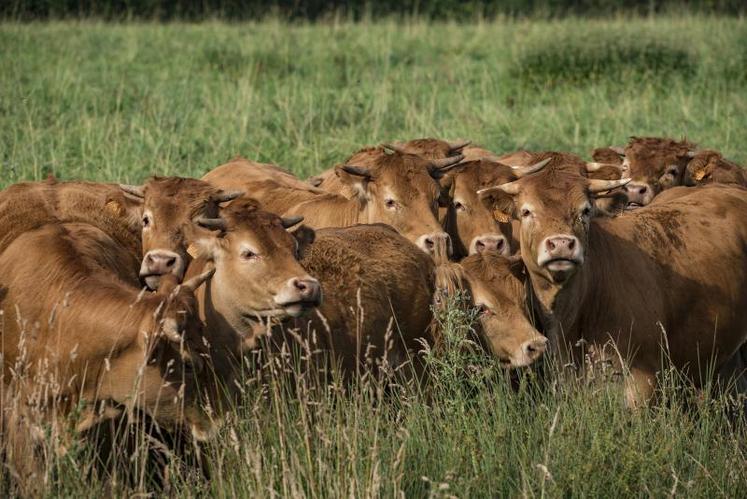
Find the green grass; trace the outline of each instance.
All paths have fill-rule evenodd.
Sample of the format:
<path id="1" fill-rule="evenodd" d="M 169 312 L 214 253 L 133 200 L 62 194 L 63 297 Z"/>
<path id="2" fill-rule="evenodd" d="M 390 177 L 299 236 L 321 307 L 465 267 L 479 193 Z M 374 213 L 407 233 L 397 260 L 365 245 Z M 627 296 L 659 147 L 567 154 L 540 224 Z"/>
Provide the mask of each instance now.
<path id="1" fill-rule="evenodd" d="M 747 161 L 747 20 L 683 18 L 499 22 L 469 25 L 412 23 L 289 25 L 273 21 L 256 24 L 129 24 L 65 23 L 0 24 L 0 183 L 43 178 L 51 172 L 64 179 L 139 181 L 151 174 L 199 175 L 238 154 L 283 165 L 303 176 L 319 172 L 367 143 L 426 136 L 470 138 L 498 152 L 520 147 L 567 150 L 585 154 L 596 146 L 624 143 L 629 135 L 682 135 L 741 162 Z M 434 362 L 435 377 L 427 396 L 412 388 L 383 396 L 379 383 L 358 383 L 344 392 L 309 382 L 249 381 L 245 405 L 227 422 L 218 440 L 204 451 L 213 471 L 209 481 L 172 474 L 172 492 L 181 495 L 266 497 L 271 495 L 420 497 L 593 496 L 737 495 L 747 489 L 746 431 L 744 422 L 728 423 L 723 399 L 683 405 L 688 393 L 674 377 L 668 379 L 659 407 L 636 414 L 623 409 L 616 380 L 569 386 L 528 382 L 512 392 L 499 368 L 488 359 L 465 353 L 459 343 L 466 319 L 451 317 L 452 346 Z M 59 460 L 50 472 L 49 495 L 98 496 L 106 484 L 85 474 L 88 451 L 84 447 Z M 592 68 L 590 79 L 558 77 L 557 68 Z M 686 53 L 686 71 L 675 56 Z"/>

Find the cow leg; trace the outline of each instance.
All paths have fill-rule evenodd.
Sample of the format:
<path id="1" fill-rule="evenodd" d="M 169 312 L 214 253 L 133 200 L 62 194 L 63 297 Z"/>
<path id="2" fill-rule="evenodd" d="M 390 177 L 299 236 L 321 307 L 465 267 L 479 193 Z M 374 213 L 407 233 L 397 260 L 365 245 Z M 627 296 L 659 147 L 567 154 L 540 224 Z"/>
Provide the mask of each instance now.
<path id="1" fill-rule="evenodd" d="M 646 406 L 652 398 L 656 387 L 656 377 L 655 373 L 642 369 L 631 367 L 630 371 L 626 377 L 625 382 L 625 393 L 626 407 L 630 409 L 636 410 Z"/>

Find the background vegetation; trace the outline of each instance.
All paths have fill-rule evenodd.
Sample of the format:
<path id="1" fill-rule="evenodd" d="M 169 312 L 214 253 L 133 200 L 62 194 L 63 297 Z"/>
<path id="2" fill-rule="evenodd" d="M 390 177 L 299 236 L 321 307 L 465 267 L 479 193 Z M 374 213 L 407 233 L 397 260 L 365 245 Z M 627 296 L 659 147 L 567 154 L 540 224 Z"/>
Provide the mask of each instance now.
<path id="1" fill-rule="evenodd" d="M 60 177 L 135 182 L 151 174 L 199 175 L 238 154 L 283 165 L 302 176 L 320 172 L 365 144 L 424 136 L 470 138 L 498 152 L 521 148 L 570 150 L 586 155 L 595 146 L 624 143 L 630 134 L 685 136 L 741 162 L 747 161 L 747 22 L 738 18 L 680 16 L 605 20 L 506 20 L 470 23 L 409 21 L 300 23 L 292 25 L 276 20 L 242 24 L 106 24 L 84 21 L 0 25 L 0 181 L 4 185 L 53 173 Z M 364 380 L 346 389 L 318 384 L 312 376 L 294 382 L 275 375 L 247 376 L 245 405 L 226 423 L 217 441 L 202 452 L 211 468 L 211 480 L 172 470 L 167 485 L 174 494 L 263 497 L 275 495 L 440 497 L 665 495 L 728 496 L 747 489 L 746 431 L 744 422 L 727 417 L 727 398 L 695 397 L 674 374 L 667 374 L 660 406 L 634 415 L 623 410 L 616 375 L 609 373 L 585 384 L 535 383 L 530 376 L 514 391 L 494 362 L 460 347 L 470 320 L 455 309 L 444 319 L 451 339 L 446 353 L 433 359 L 434 380 L 427 395 L 412 386 L 386 390 L 376 380 Z M 99 496 L 125 486 L 91 476 L 90 448 L 82 445 L 55 461 L 47 476 L 50 495 Z M 9 485 L 5 474 L 0 493 Z"/>

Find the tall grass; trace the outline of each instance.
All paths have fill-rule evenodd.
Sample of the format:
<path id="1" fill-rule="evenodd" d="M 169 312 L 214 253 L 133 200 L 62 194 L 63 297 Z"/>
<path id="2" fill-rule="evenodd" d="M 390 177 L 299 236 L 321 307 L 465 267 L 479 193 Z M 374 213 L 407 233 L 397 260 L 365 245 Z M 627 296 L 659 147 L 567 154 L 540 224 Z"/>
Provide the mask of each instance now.
<path id="1" fill-rule="evenodd" d="M 742 162 L 747 160 L 744 54 L 747 26 L 741 19 L 679 18 L 477 23 L 473 25 L 406 23 L 287 25 L 275 21 L 234 25 L 56 23 L 0 26 L 0 183 L 4 184 L 47 176 L 137 182 L 152 174 L 199 175 L 237 154 L 282 165 L 303 176 L 319 172 L 366 143 L 423 136 L 468 137 L 498 152 L 521 147 L 568 150 L 586 154 L 595 146 L 623 143 L 630 134 L 685 136 Z M 161 492 L 185 496 L 438 497 L 672 495 L 712 497 L 738 494 L 747 487 L 746 422 L 731 419 L 728 397 L 701 398 L 674 374 L 665 377 L 659 405 L 633 414 L 623 408 L 618 377 L 612 372 L 584 382 L 558 383 L 551 368 L 544 383 L 534 373 L 513 378 L 468 342 L 471 316 L 454 308 L 444 320 L 445 348 L 431 356 L 432 381 L 425 387 L 390 384 L 369 376 L 349 384 L 283 373 L 296 367 L 284 360 L 257 359 L 263 369 L 246 371 L 244 402 L 227 420 L 216 440 L 199 451 L 209 471 L 207 480 L 192 465 L 197 449 L 183 458 L 175 454 Z M 88 497 L 154 487 L 149 481 L 108 480 L 94 472 L 92 444 L 84 442 L 49 460 L 47 494 Z M 688 71 L 652 69 L 647 57 L 625 57 L 638 32 L 645 32 L 653 57 L 686 51 Z M 572 60 L 604 61 L 609 53 L 621 54 L 610 72 L 601 67 L 590 81 L 557 78 L 546 56 L 561 67 Z M 136 476 L 145 477 L 147 442 L 121 454 L 121 468 L 135 467 Z M 1 496 L 10 493 L 7 469 L 0 483 Z"/>

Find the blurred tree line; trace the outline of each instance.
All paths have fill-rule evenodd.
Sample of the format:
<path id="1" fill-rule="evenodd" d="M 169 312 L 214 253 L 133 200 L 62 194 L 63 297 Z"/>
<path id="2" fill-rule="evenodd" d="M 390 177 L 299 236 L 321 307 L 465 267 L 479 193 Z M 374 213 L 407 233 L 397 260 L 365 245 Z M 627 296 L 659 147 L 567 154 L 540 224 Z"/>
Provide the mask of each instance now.
<path id="1" fill-rule="evenodd" d="M 513 16 L 556 17 L 571 15 L 601 16 L 620 13 L 647 14 L 665 11 L 682 11 L 736 15 L 747 13 L 747 0 L 446 0 L 380 0 L 376 1 L 344 0 L 102 0 L 0 0 L 0 17 L 7 19 L 26 20 L 56 18 L 80 18 L 91 17 L 114 20 L 131 19 L 176 20 L 195 20 L 212 19 L 239 20 L 260 19 L 269 15 L 294 20 L 319 20 L 339 15 L 352 19 L 408 16 L 447 20 L 468 20 L 480 17 L 489 18 L 501 15 Z"/>

